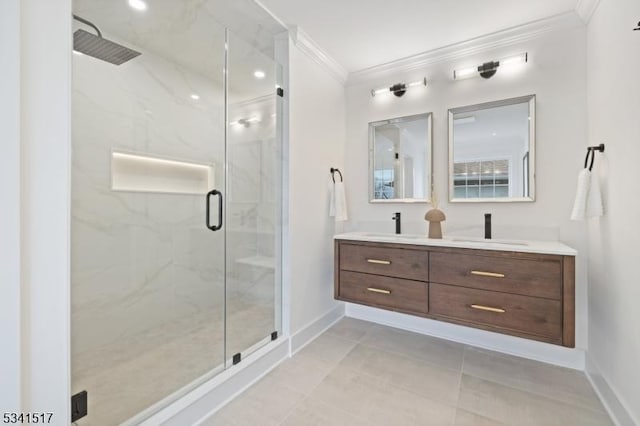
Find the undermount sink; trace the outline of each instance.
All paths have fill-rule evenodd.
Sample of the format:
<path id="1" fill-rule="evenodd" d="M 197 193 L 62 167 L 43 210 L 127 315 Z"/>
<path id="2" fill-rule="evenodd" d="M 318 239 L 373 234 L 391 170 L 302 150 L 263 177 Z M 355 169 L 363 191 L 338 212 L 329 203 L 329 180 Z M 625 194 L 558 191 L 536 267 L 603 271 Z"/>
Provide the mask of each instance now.
<path id="1" fill-rule="evenodd" d="M 382 233 L 374 233 L 368 232 L 361 235 L 368 237 L 380 238 L 395 239 L 423 239 L 428 237 L 419 235 L 405 234 Z"/>
<path id="2" fill-rule="evenodd" d="M 460 243 L 469 243 L 493 245 L 514 246 L 528 246 L 529 242 L 514 240 L 488 239 L 468 237 L 445 237 L 445 241 Z M 384 239 L 397 241 L 410 240 L 428 240 L 427 236 L 412 234 L 400 234 L 386 233 L 366 232 L 361 234 L 362 236 L 380 239 Z"/>
<path id="3" fill-rule="evenodd" d="M 484 244 L 495 244 L 506 245 L 523 246 L 527 246 L 530 244 L 524 241 L 506 240 L 500 240 L 477 238 L 453 237 L 448 239 L 449 241 L 456 242 L 479 243 Z"/>

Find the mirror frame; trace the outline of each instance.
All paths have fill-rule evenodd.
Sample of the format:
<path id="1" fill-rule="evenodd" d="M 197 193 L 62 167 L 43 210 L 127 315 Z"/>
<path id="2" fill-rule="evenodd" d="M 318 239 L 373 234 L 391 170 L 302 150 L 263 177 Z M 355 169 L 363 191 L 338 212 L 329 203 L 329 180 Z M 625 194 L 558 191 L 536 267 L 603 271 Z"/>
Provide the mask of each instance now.
<path id="1" fill-rule="evenodd" d="M 455 108 L 448 109 L 448 145 L 449 165 L 448 169 L 449 193 L 449 202 L 454 203 L 498 203 L 521 202 L 535 202 L 535 181 L 536 157 L 535 153 L 536 137 L 536 94 L 524 96 Z M 497 107 L 517 104 L 526 102 L 529 106 L 529 118 L 530 116 L 529 129 L 528 174 L 527 178 L 529 185 L 529 197 L 523 197 L 480 198 L 454 198 L 454 183 L 453 176 L 454 162 L 453 151 L 454 135 L 453 130 L 454 114 L 484 110 Z"/>
<path id="2" fill-rule="evenodd" d="M 377 204 L 378 203 L 384 204 L 393 203 L 430 203 L 432 198 L 433 188 L 434 187 L 433 180 L 434 173 L 433 168 L 433 112 L 424 113 L 402 116 L 368 123 L 369 141 L 369 171 L 368 175 L 369 185 L 369 203 Z M 406 119 L 412 119 L 415 118 L 426 118 L 429 130 L 425 141 L 427 145 L 427 154 L 429 158 L 428 164 L 430 168 L 429 172 L 425 177 L 427 180 L 426 184 L 427 192 L 427 198 L 409 198 L 377 199 L 374 198 L 374 182 L 375 152 L 375 129 L 379 126 L 392 123 L 397 121 L 400 122 Z"/>

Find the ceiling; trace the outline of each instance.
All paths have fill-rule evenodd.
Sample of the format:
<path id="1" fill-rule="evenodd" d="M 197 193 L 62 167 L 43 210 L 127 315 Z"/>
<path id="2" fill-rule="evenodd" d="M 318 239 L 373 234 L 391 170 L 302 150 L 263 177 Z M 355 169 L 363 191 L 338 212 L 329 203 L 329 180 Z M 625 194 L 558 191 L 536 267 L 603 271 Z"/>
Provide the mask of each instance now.
<path id="1" fill-rule="evenodd" d="M 392 1 L 382 0 L 260 0 L 268 9 L 288 25 L 298 25 L 329 54 L 349 72 L 356 71 L 448 45 L 573 10 L 577 7 L 578 0 L 400 0 Z"/>

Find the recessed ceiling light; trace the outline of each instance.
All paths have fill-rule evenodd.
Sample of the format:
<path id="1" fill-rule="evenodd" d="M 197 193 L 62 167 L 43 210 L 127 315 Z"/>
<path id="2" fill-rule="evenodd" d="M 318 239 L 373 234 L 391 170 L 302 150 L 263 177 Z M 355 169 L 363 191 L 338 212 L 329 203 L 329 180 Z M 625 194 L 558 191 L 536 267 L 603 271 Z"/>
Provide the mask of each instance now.
<path id="1" fill-rule="evenodd" d="M 264 71 L 260 70 L 256 70 L 255 72 L 254 70 L 254 77 L 258 79 L 262 79 L 265 78 L 266 75 Z"/>
<path id="2" fill-rule="evenodd" d="M 136 10 L 143 11 L 147 9 L 147 4 L 142 0 L 128 0 L 128 2 L 129 6 Z"/>
<path id="3" fill-rule="evenodd" d="M 195 100 L 201 99 L 199 98 L 201 97 L 197 94 L 191 94 L 190 97 Z"/>

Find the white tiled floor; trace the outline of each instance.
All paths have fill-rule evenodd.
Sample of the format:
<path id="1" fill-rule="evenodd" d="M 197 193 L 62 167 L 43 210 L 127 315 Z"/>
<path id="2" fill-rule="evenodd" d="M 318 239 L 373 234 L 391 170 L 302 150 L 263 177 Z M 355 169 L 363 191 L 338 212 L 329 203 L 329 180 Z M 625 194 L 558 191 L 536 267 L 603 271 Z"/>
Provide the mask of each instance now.
<path id="1" fill-rule="evenodd" d="M 252 425 L 328 426 L 356 425 L 563 425 L 608 425 L 612 423 L 583 373 L 576 371 L 471 347 L 456 343 L 352 319 L 345 318 L 223 408 L 204 424 L 210 426 Z"/>

